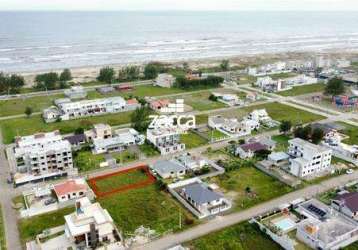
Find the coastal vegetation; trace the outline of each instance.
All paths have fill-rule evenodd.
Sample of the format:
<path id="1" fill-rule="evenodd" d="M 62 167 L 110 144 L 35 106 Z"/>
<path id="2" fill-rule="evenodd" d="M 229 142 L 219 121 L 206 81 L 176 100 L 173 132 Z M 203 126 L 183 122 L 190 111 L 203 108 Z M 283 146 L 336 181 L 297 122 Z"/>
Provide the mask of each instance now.
<path id="1" fill-rule="evenodd" d="M 221 77 L 215 76 L 208 76 L 207 78 L 201 79 L 188 79 L 184 77 L 177 77 L 177 78 L 174 84 L 174 87 L 187 90 L 191 90 L 209 88 L 216 88 L 220 86 L 220 84 L 225 80 Z"/>
<path id="2" fill-rule="evenodd" d="M 331 79 L 330 79 L 327 84 L 325 88 L 325 94 L 334 96 L 342 94 L 345 92 L 345 88 L 344 81 L 340 78 L 336 77 Z"/>
<path id="3" fill-rule="evenodd" d="M 71 71 L 68 69 L 64 69 L 60 75 L 56 72 L 52 72 L 40 74 L 36 75 L 35 79 L 36 85 L 33 87 L 37 90 L 46 91 L 50 90 L 63 89 L 68 87 L 68 81 L 72 80 L 72 78 Z"/>
<path id="4" fill-rule="evenodd" d="M 24 78 L 21 76 L 16 74 L 8 75 L 1 72 L 0 73 L 0 94 L 15 94 L 20 92 L 20 89 L 24 86 L 25 82 Z"/>

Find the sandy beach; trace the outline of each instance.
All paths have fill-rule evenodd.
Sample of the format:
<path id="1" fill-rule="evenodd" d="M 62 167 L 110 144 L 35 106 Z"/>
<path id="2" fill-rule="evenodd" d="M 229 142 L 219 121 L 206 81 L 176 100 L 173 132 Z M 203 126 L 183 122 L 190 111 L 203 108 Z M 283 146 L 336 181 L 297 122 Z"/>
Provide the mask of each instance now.
<path id="1" fill-rule="evenodd" d="M 220 57 L 200 59 L 192 59 L 184 61 L 160 61 L 161 63 L 165 63 L 174 67 L 181 67 L 186 61 L 191 69 L 207 68 L 216 66 L 224 59 L 228 59 L 231 66 L 247 67 L 249 65 L 259 65 L 280 60 L 290 61 L 288 60 L 297 60 L 310 59 L 320 55 L 327 55 L 331 57 L 344 58 L 350 59 L 358 57 L 358 52 L 348 52 L 343 50 L 340 52 L 334 51 L 329 51 L 317 53 L 307 52 L 293 52 L 270 54 L 242 55 L 231 57 Z M 119 63 L 117 64 L 113 64 L 93 66 L 79 67 L 70 68 L 73 76 L 73 82 L 88 82 L 96 80 L 99 71 L 102 67 L 107 66 L 113 67 L 117 71 L 121 68 L 130 64 L 123 64 Z M 34 77 L 38 74 L 49 72 L 56 72 L 60 73 L 62 70 L 57 69 L 53 70 L 50 69 L 45 71 L 23 72 L 19 74 L 25 77 L 26 84 L 29 88 L 34 85 Z M 139 63 L 134 63 L 129 65 L 136 65 L 142 67 L 149 62 L 143 62 Z"/>

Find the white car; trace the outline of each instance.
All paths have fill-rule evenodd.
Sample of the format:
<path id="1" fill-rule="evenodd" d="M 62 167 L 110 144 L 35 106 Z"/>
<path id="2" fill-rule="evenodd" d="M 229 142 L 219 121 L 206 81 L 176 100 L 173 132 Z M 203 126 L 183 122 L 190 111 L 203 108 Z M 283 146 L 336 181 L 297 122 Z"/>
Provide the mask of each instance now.
<path id="1" fill-rule="evenodd" d="M 353 169 L 348 169 L 347 171 L 346 169 L 346 174 L 353 174 L 354 170 L 353 172 Z"/>

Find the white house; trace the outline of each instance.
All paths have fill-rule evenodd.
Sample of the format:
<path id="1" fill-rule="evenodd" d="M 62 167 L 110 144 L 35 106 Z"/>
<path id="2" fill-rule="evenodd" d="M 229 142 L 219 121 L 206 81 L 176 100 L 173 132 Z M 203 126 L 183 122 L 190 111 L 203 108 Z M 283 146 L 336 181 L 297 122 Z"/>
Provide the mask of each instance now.
<path id="1" fill-rule="evenodd" d="M 290 173 L 298 177 L 304 177 L 313 176 L 322 172 L 330 169 L 331 160 L 332 154 L 332 150 L 326 148 L 322 146 L 316 145 L 304 140 L 296 138 L 288 141 L 289 144 L 288 153 L 291 157 L 293 157 L 290 161 Z"/>
<path id="2" fill-rule="evenodd" d="M 347 216 L 353 219 L 358 220 L 358 192 L 347 192 L 349 193 L 340 194 L 335 197 L 331 200 L 331 205 L 337 210 L 341 212 Z"/>
<path id="3" fill-rule="evenodd" d="M 218 130 L 223 133 L 230 136 L 242 136 L 251 134 L 251 126 L 245 121 L 239 121 L 236 119 L 230 119 L 224 118 L 220 116 L 210 116 L 208 119 L 208 125 L 210 128 Z"/>
<path id="4" fill-rule="evenodd" d="M 98 154 L 110 152 L 121 151 L 130 146 L 136 145 L 139 144 L 143 144 L 145 139 L 144 136 L 139 134 L 140 133 L 135 130 L 130 128 L 126 128 L 122 129 L 119 129 L 115 131 L 115 136 L 110 137 L 106 138 L 97 138 L 93 139 L 93 151 L 92 149 L 93 154 Z"/>
<path id="5" fill-rule="evenodd" d="M 186 167 L 174 160 L 160 160 L 156 162 L 151 166 L 152 171 L 157 174 L 162 178 L 164 179 L 173 178 L 179 178 L 183 177 L 186 173 Z"/>
<path id="6" fill-rule="evenodd" d="M 56 195 L 59 202 L 64 202 L 70 200 L 77 199 L 86 196 L 86 192 L 87 193 L 89 188 L 86 182 L 83 178 L 76 178 L 78 179 L 74 179 L 66 180 L 66 181 L 62 183 L 56 184 L 53 186 L 53 190 Z"/>
<path id="7" fill-rule="evenodd" d="M 85 197 L 76 201 L 76 205 L 75 212 L 65 216 L 65 235 L 67 240 L 78 247 L 82 246 L 86 249 L 96 249 L 99 245 L 106 246 L 110 249 L 118 244 L 122 245 L 122 238 L 111 217 L 107 210 L 101 207 L 100 203 L 91 203 L 87 197 Z M 117 247 L 112 249 L 118 249 Z"/>
<path id="8" fill-rule="evenodd" d="M 187 169 L 191 171 L 195 171 L 200 169 L 207 165 L 208 164 L 206 160 L 200 157 L 195 156 L 188 154 L 190 153 L 186 153 L 176 157 L 176 161 L 177 161 L 181 164 Z"/>
<path id="9" fill-rule="evenodd" d="M 175 77 L 169 74 L 165 73 L 161 74 L 159 74 L 156 79 L 154 83 L 155 86 L 158 86 L 167 88 L 171 88 L 176 80 Z"/>
<path id="10" fill-rule="evenodd" d="M 264 123 L 272 121 L 271 117 L 268 114 L 266 110 L 267 109 L 257 109 L 259 110 L 254 110 L 246 117 L 250 120 L 253 120 L 258 122 L 260 123 Z"/>

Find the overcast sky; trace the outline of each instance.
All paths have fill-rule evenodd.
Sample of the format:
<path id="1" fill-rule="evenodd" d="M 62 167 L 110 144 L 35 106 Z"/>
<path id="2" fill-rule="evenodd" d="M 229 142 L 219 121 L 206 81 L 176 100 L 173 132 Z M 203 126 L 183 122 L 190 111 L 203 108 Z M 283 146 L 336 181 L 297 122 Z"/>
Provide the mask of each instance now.
<path id="1" fill-rule="evenodd" d="M 358 10 L 358 0 L 0 0 L 0 10 L 331 10 Z"/>

